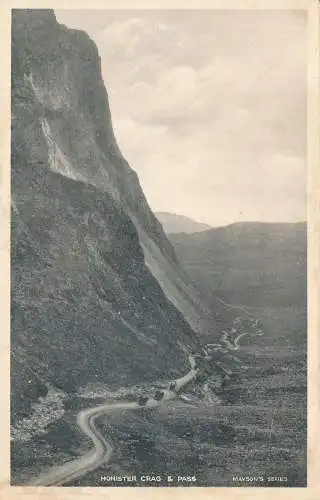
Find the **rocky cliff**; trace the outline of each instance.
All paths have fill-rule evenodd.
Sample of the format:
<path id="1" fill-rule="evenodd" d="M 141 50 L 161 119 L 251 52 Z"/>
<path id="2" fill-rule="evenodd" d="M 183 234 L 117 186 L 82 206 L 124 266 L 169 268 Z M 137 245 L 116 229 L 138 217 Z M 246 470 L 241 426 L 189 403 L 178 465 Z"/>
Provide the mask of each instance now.
<path id="1" fill-rule="evenodd" d="M 197 334 L 214 331 L 214 324 L 208 311 L 180 268 L 172 247 L 150 209 L 142 191 L 137 176 L 120 152 L 113 132 L 107 93 L 103 85 L 97 48 L 87 34 L 58 24 L 52 10 L 12 10 L 12 255 L 12 400 L 13 418 L 30 407 L 30 402 L 37 398 L 48 381 L 70 392 L 94 380 L 106 383 L 111 387 L 172 376 L 185 368 L 186 359 L 180 345 L 197 344 Z"/>

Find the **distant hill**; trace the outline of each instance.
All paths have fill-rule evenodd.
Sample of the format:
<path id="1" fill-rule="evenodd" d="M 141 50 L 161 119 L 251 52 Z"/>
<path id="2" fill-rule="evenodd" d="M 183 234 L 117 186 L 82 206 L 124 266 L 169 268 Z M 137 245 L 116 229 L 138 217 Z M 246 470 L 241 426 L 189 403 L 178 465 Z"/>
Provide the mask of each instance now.
<path id="1" fill-rule="evenodd" d="M 251 305 L 262 305 L 280 302 L 284 304 L 304 303 L 306 299 L 307 249 L 307 226 L 306 222 L 292 223 L 237 223 L 223 227 L 216 228 L 195 234 L 170 234 L 169 237 L 174 246 L 179 260 L 196 285 L 210 297 L 219 296 L 233 302 Z"/>
<path id="2" fill-rule="evenodd" d="M 183 215 L 174 214 L 167 212 L 156 212 L 155 215 L 162 225 L 164 229 L 167 234 L 174 233 L 180 233 L 180 232 L 189 234 L 192 233 L 196 233 L 211 229 L 209 225 L 195 221 Z"/>

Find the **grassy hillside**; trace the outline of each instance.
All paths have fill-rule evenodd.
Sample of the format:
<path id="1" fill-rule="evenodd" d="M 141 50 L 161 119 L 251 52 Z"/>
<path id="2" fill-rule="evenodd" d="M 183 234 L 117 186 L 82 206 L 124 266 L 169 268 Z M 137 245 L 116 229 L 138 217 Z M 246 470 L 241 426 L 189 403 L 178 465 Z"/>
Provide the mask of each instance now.
<path id="1" fill-rule="evenodd" d="M 217 295 L 232 303 L 262 306 L 266 304 L 275 305 L 279 303 L 283 305 L 304 304 L 306 299 L 307 231 L 306 222 L 288 224 L 264 223 L 240 223 L 195 234 L 169 234 L 170 239 L 182 264 L 194 283 L 212 299 Z"/>

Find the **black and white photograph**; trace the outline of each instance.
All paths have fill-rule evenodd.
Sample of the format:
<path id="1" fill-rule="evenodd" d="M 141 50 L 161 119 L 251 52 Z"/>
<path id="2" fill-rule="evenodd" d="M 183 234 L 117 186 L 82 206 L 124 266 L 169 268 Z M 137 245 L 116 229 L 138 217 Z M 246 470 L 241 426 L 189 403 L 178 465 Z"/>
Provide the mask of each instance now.
<path id="1" fill-rule="evenodd" d="M 307 259 L 307 11 L 291 9 L 116 9 L 11 9 L 11 200 L 10 469 L 12 486 L 127 487 L 307 488 L 307 328 L 308 324 Z"/>

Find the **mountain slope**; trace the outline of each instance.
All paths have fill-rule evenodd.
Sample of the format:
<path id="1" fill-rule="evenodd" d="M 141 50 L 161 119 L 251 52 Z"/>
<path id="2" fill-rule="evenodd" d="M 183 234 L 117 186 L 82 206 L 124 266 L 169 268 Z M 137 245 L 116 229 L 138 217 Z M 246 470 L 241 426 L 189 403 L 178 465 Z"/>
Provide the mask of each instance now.
<path id="1" fill-rule="evenodd" d="M 188 233 L 194 233 L 201 232 L 212 228 L 209 225 L 195 221 L 186 216 L 174 214 L 167 212 L 157 212 L 155 215 L 162 225 L 164 229 L 167 234 L 172 233 L 181 233 L 179 232 Z"/>
<path id="2" fill-rule="evenodd" d="M 51 10 L 13 10 L 12 19 L 12 325 L 12 419 L 29 410 L 31 402 L 46 391 L 44 383 L 50 382 L 68 391 L 76 390 L 81 385 L 99 380 L 113 387 L 177 374 L 188 365 L 180 345 L 197 345 L 196 332 L 214 331 L 209 309 L 202 305 L 200 296 L 188 283 L 186 276 L 179 266 L 174 252 L 159 223 L 150 210 L 135 174 L 121 154 L 114 138 L 107 95 L 101 78 L 100 61 L 96 47 L 86 34 L 58 24 Z"/>
<path id="3" fill-rule="evenodd" d="M 271 310 L 265 310 L 262 325 L 241 307 L 227 308 L 208 291 L 211 307 L 207 306 L 178 263 L 175 251 L 148 206 L 136 176 L 122 156 L 113 134 L 107 95 L 101 79 L 99 58 L 96 47 L 86 34 L 58 25 L 51 10 L 14 10 L 12 32 L 12 234 L 11 255 L 12 313 L 11 346 L 12 407 L 11 480 L 14 485 L 26 484 L 41 472 L 85 454 L 91 444 L 82 437 L 76 424 L 78 412 L 111 399 L 133 400 L 167 386 L 168 380 L 183 375 L 190 369 L 184 347 L 188 343 L 196 352 L 195 359 L 203 373 L 199 381 L 187 389 L 198 401 L 186 408 L 186 401 L 174 401 L 160 409 L 116 412 L 97 422 L 97 430 L 114 444 L 115 452 L 110 463 L 84 476 L 76 486 L 101 486 L 102 475 L 153 474 L 155 470 L 165 478 L 168 469 L 175 474 L 197 474 L 197 485 L 235 486 L 233 476 L 240 474 L 290 475 L 288 485 L 305 485 L 305 392 L 306 373 L 305 352 L 294 339 L 304 336 L 303 321 L 298 322 L 290 307 L 289 324 Z M 217 363 L 221 360 L 226 369 L 230 368 L 234 376 L 222 387 L 224 378 L 216 377 Z M 231 251 L 227 264 L 232 265 L 236 245 L 231 231 L 230 242 L 223 245 L 224 251 Z M 242 344 L 232 361 L 225 346 L 232 341 Z M 217 391 L 222 398 L 219 404 L 212 393 Z M 209 343 L 200 351 L 198 342 Z M 200 355 L 212 352 L 204 360 Z"/>
<path id="4" fill-rule="evenodd" d="M 231 302 L 237 301 L 249 305 L 261 305 L 276 304 L 280 301 L 284 304 L 304 304 L 306 300 L 307 230 L 306 223 L 238 223 L 200 233 L 188 235 L 184 234 L 169 234 L 170 239 L 182 264 L 192 279 L 212 300 L 217 294 Z"/>
<path id="5" fill-rule="evenodd" d="M 152 213 L 143 194 L 136 173 L 131 169 L 119 150 L 113 132 L 107 94 L 102 81 L 99 56 L 95 45 L 85 32 L 69 29 L 57 23 L 52 12 L 27 10 L 14 13 L 13 34 L 13 96 L 18 103 L 21 99 L 32 99 L 31 125 L 24 116 L 26 129 L 21 127 L 19 133 L 23 137 L 17 137 L 16 146 L 27 141 L 32 149 L 33 162 L 43 163 L 44 159 L 51 170 L 73 179 L 88 183 L 107 193 L 122 206 L 136 227 L 147 265 L 160 284 L 166 295 L 182 313 L 193 329 L 199 333 L 211 326 L 211 318 L 209 310 L 203 306 L 201 298 L 190 286 L 178 265 L 173 249 L 165 235 L 161 225 Z M 13 109 L 13 127 L 16 112 L 21 124 L 21 105 Z M 39 141 L 44 139 L 45 143 L 41 146 Z"/>

